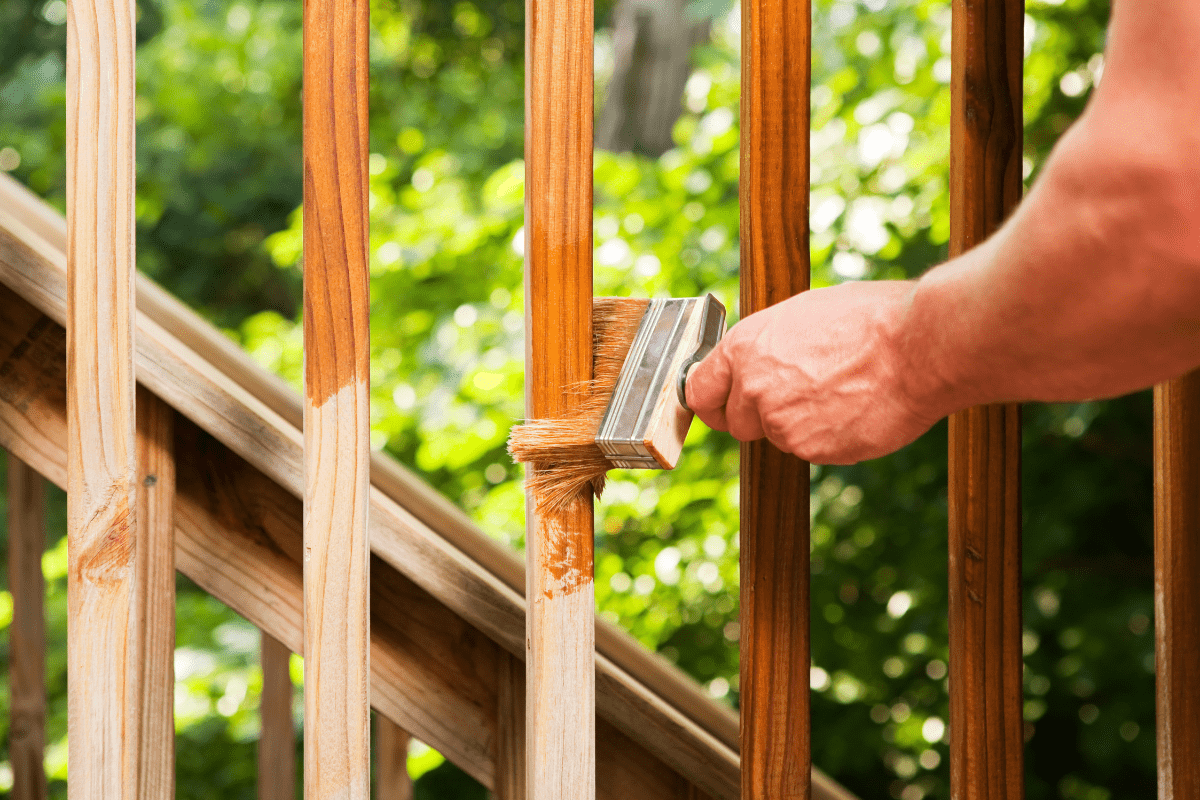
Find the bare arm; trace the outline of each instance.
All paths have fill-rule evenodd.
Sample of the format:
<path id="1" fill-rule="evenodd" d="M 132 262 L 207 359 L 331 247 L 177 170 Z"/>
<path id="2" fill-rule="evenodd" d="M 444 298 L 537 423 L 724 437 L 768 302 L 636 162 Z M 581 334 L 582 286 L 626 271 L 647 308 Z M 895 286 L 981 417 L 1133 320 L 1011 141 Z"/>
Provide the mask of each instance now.
<path id="1" fill-rule="evenodd" d="M 1200 108 L 1200 52 L 1194 48 L 1200 32 L 1200 7 L 1193 3 L 1124 1 L 1115 9 L 1105 75 L 1087 111 L 1057 146 L 1040 179 L 1010 221 L 984 245 L 928 273 L 916 285 L 904 322 L 905 348 L 912 363 L 942 383 L 920 388 L 948 412 L 973 403 L 1003 400 L 1077 400 L 1124 393 L 1179 374 L 1200 363 Z"/>
<path id="2" fill-rule="evenodd" d="M 1035 186 L 1010 220 L 984 244 L 910 282 L 857 282 L 806 293 L 742 321 L 688 380 L 688 401 L 705 422 L 747 440 L 765 435 L 782 448 L 814 461 L 838 464 L 883 455 L 911 441 L 943 415 L 976 403 L 1012 400 L 1066 401 L 1121 394 L 1200 366 L 1200 50 L 1200 4 L 1184 0 L 1119 0 L 1114 10 L 1104 77 L 1084 115 L 1059 143 Z"/>

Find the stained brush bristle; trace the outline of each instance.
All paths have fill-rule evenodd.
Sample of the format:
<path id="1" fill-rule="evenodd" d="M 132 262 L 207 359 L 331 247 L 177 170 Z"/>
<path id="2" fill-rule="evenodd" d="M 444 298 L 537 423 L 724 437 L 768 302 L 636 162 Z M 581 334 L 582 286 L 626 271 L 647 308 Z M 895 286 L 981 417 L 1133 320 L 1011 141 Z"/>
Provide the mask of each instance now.
<path id="1" fill-rule="evenodd" d="M 527 464 L 527 488 L 532 489 L 538 510 L 560 510 L 568 501 L 584 492 L 593 491 L 598 498 L 602 492 L 607 472 L 612 466 L 595 443 L 595 437 L 625 360 L 649 301 L 644 299 L 622 298 L 596 298 L 593 303 L 593 379 L 576 388 L 586 396 L 573 415 L 567 418 L 535 420 L 513 427 L 507 449 L 515 461 Z"/>

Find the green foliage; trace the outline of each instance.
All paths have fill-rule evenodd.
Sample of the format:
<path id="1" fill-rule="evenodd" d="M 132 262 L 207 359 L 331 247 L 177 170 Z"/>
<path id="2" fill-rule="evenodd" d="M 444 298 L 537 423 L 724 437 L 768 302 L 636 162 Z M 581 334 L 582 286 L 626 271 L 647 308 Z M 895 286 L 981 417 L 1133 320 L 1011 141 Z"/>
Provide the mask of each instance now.
<path id="1" fill-rule="evenodd" d="M 372 445 L 395 455 L 460 504 L 495 538 L 523 547 L 522 475 L 503 451 L 508 428 L 522 416 L 523 318 L 522 13 L 520 0 L 461 1 L 376 0 L 373 6 L 371 127 Z M 258 360 L 297 384 L 301 378 L 300 277 L 299 4 L 278 0 L 162 0 L 143 7 L 139 61 L 139 256 L 142 267 L 232 332 Z M 1025 413 L 1025 675 L 1028 795 L 1031 799 L 1116 800 L 1150 796 L 1154 791 L 1149 400 L 1145 393 L 1111 402 L 1029 407 Z M 941 426 L 895 456 L 851 467 L 812 469 L 813 760 L 863 797 L 948 797 L 945 428 Z M 814 4 L 812 222 L 813 283 L 914 276 L 944 257 L 948 237 L 949 3 L 930 0 L 819 0 Z M 598 509 L 596 577 L 597 610 L 676 662 L 728 703 L 737 702 L 738 460 L 736 443 L 697 424 L 674 473 L 616 472 Z M 696 12 L 715 17 L 711 41 L 697 49 L 673 149 L 658 158 L 595 154 L 595 277 L 597 294 L 689 296 L 710 290 L 736 309 L 738 253 L 738 30 L 719 2 L 695 2 Z M 248 796 L 252 789 L 258 681 L 248 625 L 180 581 L 180 796 Z M 0 42 L 0 146 L 20 155 L 15 174 L 54 200 L 62 197 L 62 27 L 56 1 L 13 0 L 0 14 L 27 34 Z M 1029 1 L 1026 25 L 1026 177 L 1031 180 L 1099 77 L 1108 3 L 1096 0 Z M 475 797 L 461 773 L 422 751 L 409 766 L 422 772 L 417 796 Z M 51 655 L 51 768 L 60 780 L 65 728 L 61 648 Z M 51 630 L 61 643 L 64 603 L 61 575 L 50 581 Z M 597 64 L 611 64 L 610 41 L 600 35 Z M 610 3 L 598 3 L 597 22 L 605 24 Z"/>

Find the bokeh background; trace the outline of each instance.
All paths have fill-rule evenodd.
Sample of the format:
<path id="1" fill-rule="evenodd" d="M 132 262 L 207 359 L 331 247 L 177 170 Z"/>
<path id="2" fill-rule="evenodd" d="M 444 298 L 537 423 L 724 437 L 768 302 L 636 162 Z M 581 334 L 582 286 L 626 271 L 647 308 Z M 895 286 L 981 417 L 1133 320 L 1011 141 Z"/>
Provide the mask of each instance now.
<path id="1" fill-rule="evenodd" d="M 372 447 L 388 451 L 465 508 L 492 537 L 523 548 L 522 473 L 503 452 L 508 430 L 522 415 L 523 0 L 373 0 L 371 51 Z M 215 322 L 263 364 L 298 385 L 301 375 L 300 1 L 296 0 L 142 0 L 138 18 L 138 266 Z M 1142 393 L 1108 402 L 1026 407 L 1024 414 L 1024 626 L 1027 793 L 1030 800 L 1121 800 L 1155 795 L 1150 399 Z M 811 469 L 813 761 L 864 798 L 948 798 L 945 424 L 893 456 L 851 467 Z M 597 294 L 689 296 L 713 290 L 731 310 L 737 308 L 739 17 L 729 0 L 597 0 L 595 56 L 599 146 L 595 166 L 595 277 Z M 949 228 L 947 201 L 950 9 L 942 0 L 813 0 L 812 248 L 813 285 L 916 275 L 945 257 Z M 681 466 L 672 474 L 616 473 L 597 511 L 597 610 L 696 677 L 717 700 L 736 706 L 738 695 L 738 455 L 735 443 L 696 424 Z M 251 798 L 259 696 L 258 633 L 247 622 L 179 578 L 176 714 L 180 798 Z M 62 0 L 6 0 L 0 7 L 0 166 L 62 209 L 64 193 L 64 60 L 66 5 Z M 1100 0 L 1027 0 L 1025 179 L 1032 182 L 1057 137 L 1077 117 L 1100 74 L 1109 3 Z M 65 505 L 55 492 L 47 556 L 51 707 L 47 764 L 54 796 L 65 797 Z M 482 798 L 485 791 L 419 743 L 409 761 L 419 798 Z M 11 597 L 2 593 L 0 628 L 11 620 Z M 1 762 L 0 789 L 11 787 L 11 768 Z"/>

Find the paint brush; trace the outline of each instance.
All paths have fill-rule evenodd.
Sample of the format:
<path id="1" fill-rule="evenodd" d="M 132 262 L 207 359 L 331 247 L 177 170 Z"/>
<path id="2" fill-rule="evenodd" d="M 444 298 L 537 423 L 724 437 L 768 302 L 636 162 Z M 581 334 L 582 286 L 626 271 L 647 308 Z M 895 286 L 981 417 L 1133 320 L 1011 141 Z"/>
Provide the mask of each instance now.
<path id="1" fill-rule="evenodd" d="M 694 413 L 687 406 L 683 388 L 688 369 L 703 358 L 722 337 L 725 327 L 725 308 L 710 294 L 702 298 L 663 299 L 597 298 L 593 301 L 593 380 L 572 389 L 585 395 L 576 414 L 568 418 L 533 420 L 513 428 L 507 446 L 514 460 L 528 464 L 527 481 L 539 509 L 557 509 L 582 492 L 591 491 L 600 497 L 608 470 L 614 467 L 672 469 L 676 465 Z"/>

